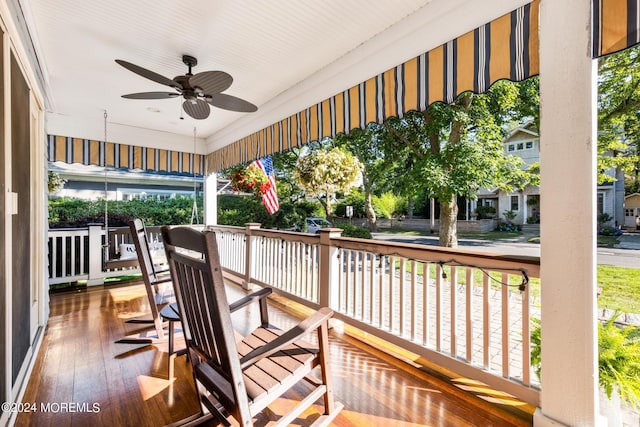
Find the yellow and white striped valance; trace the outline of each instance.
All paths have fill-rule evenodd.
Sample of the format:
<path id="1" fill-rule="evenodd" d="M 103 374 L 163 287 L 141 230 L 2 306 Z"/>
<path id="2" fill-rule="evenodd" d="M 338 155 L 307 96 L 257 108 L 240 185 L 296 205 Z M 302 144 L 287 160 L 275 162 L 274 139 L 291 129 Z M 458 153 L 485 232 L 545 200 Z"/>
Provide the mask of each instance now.
<path id="1" fill-rule="evenodd" d="M 209 171 L 217 171 L 264 156 L 286 150 L 341 133 L 348 133 L 351 129 L 364 127 L 371 122 L 381 123 L 389 117 L 402 117 L 407 112 L 413 110 L 422 111 L 436 101 L 451 102 L 464 91 L 484 92 L 498 79 L 523 80 L 538 73 L 538 0 L 537 0 L 442 45 L 303 110 L 208 155 L 207 160 Z"/>
<path id="2" fill-rule="evenodd" d="M 122 144 L 62 136 L 48 135 L 48 157 L 50 162 L 61 161 L 70 164 L 76 163 L 86 165 L 94 165 L 118 169 L 150 171 L 157 172 L 204 175 L 204 156 L 199 154 Z"/>
<path id="3" fill-rule="evenodd" d="M 594 58 L 617 52 L 633 45 L 640 43 L 640 0 L 593 0 L 593 54 Z"/>

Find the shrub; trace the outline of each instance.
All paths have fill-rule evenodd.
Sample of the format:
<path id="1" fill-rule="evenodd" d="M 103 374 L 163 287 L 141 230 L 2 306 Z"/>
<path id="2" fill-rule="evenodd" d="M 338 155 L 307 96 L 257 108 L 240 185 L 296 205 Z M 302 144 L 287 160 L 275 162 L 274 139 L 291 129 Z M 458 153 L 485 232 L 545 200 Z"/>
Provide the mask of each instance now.
<path id="1" fill-rule="evenodd" d="M 366 239 L 371 239 L 372 237 L 371 232 L 367 228 L 347 223 L 337 223 L 339 224 L 334 224 L 334 226 L 343 230 L 342 236 L 345 237 L 361 238 Z"/>
<path id="2" fill-rule="evenodd" d="M 485 205 L 481 206 L 477 206 L 476 211 L 478 215 L 478 219 L 482 219 L 493 218 L 496 212 L 496 209 L 492 206 Z"/>
<path id="3" fill-rule="evenodd" d="M 508 221 L 507 222 L 511 224 L 514 219 L 516 218 L 517 214 L 517 213 L 511 210 L 505 210 L 503 213 L 504 218 Z"/>
<path id="4" fill-rule="evenodd" d="M 190 224 L 193 205 L 193 197 L 177 197 L 161 201 L 153 199 L 124 201 L 108 201 L 107 205 L 108 221 L 108 226 L 126 226 L 129 220 L 136 217 L 141 219 L 149 226 L 171 224 Z M 104 223 L 104 200 L 93 201 L 74 198 L 51 198 L 49 202 L 49 228 L 85 227 L 91 223 Z M 199 212 L 203 212 L 202 207 L 202 197 L 198 197 Z"/>
<path id="5" fill-rule="evenodd" d="M 319 213 L 324 211 L 318 202 L 312 202 L 304 201 L 296 203 L 292 203 L 285 200 L 280 200 L 280 208 L 278 212 L 273 215 L 269 215 L 266 210 L 260 199 L 256 197 L 232 195 L 220 195 L 218 199 L 218 223 L 226 225 L 243 226 L 247 223 L 252 222 L 257 222 L 261 223 L 263 228 L 289 229 L 295 226 L 304 227 L 306 217 L 320 216 Z"/>
<path id="6" fill-rule="evenodd" d="M 598 324 L 598 350 L 599 384 L 610 399 L 614 388 L 618 391 L 622 400 L 635 408 L 640 407 L 640 329 L 632 326 L 622 327 L 616 326 L 615 321 L 618 316 L 613 316 L 610 320 Z M 531 363 L 539 378 L 542 366 L 541 351 L 541 336 L 540 319 L 532 318 L 533 327 L 531 331 Z"/>
<path id="7" fill-rule="evenodd" d="M 521 226 L 517 224 L 509 223 L 499 223 L 496 228 L 495 231 L 509 232 L 520 232 L 521 230 Z"/>
<path id="8" fill-rule="evenodd" d="M 598 230 L 598 234 L 605 236 L 619 236 L 623 234 L 621 230 L 619 228 L 615 227 L 607 226 L 603 226 Z"/>
<path id="9" fill-rule="evenodd" d="M 613 216 L 612 218 L 608 213 L 601 213 L 597 215 L 597 220 L 598 224 L 603 224 L 613 220 Z"/>
<path id="10" fill-rule="evenodd" d="M 360 190 L 356 189 L 339 202 L 336 204 L 334 214 L 339 217 L 346 217 L 346 206 L 353 206 L 353 217 L 358 218 L 362 218 L 366 216 L 365 207 L 365 201 L 364 192 Z"/>

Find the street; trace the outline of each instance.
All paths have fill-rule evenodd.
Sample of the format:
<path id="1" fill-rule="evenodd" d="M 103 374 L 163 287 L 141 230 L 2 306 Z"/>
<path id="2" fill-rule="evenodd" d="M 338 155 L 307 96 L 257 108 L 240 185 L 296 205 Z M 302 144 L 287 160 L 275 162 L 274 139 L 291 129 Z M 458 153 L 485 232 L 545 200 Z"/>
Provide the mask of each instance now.
<path id="1" fill-rule="evenodd" d="M 505 240 L 495 241 L 475 239 L 459 239 L 459 247 L 482 251 L 513 255 L 540 256 L 540 245 L 535 243 L 525 243 Z M 597 256 L 598 264 L 625 267 L 640 268 L 640 249 L 630 249 L 599 247 L 597 250 Z M 437 246 L 438 240 L 438 236 L 412 236 L 399 234 L 373 233 L 373 238 L 378 240 L 411 243 L 434 246 Z"/>

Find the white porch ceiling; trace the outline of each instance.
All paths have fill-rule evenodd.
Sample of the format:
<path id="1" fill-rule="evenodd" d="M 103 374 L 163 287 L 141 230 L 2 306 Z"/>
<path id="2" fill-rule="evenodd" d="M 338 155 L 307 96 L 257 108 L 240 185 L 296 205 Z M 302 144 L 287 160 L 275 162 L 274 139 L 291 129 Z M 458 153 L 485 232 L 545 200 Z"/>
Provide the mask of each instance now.
<path id="1" fill-rule="evenodd" d="M 271 1 L 249 0 L 110 0 L 19 0 L 46 81 L 48 133 L 102 140 L 104 133 L 102 122 L 104 109 L 108 111 L 109 140 L 165 148 L 190 150 L 195 125 L 200 143 L 197 152 L 209 152 L 323 99 L 528 2 L 496 0 L 477 2 L 470 0 L 285 0 Z M 257 113 L 239 113 L 213 108 L 208 120 L 195 120 L 184 114 L 181 120 L 181 98 L 156 100 L 132 100 L 120 98 L 125 93 L 171 90 L 167 87 L 138 76 L 115 63 L 114 59 L 123 59 L 170 78 L 187 72 L 181 60 L 183 53 L 195 56 L 199 61 L 193 72 L 221 70 L 233 75 L 234 81 L 226 93 L 248 100 L 259 107 Z"/>

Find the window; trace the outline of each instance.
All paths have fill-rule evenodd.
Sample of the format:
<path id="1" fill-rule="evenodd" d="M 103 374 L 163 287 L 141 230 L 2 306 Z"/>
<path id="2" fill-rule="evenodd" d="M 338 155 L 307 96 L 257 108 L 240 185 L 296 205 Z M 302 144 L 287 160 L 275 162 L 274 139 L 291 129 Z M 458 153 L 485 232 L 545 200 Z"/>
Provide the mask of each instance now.
<path id="1" fill-rule="evenodd" d="M 515 150 L 515 146 L 513 144 L 509 144 L 508 147 L 508 151 L 511 152 Z"/>
<path id="2" fill-rule="evenodd" d="M 126 201 L 133 200 L 141 200 L 154 199 L 159 201 L 163 201 L 180 196 L 192 197 L 194 192 L 187 190 L 188 191 L 172 190 L 138 189 L 132 188 L 127 188 L 125 189 L 118 189 L 118 191 L 121 195 L 122 199 Z"/>
<path id="3" fill-rule="evenodd" d="M 519 211 L 519 196 L 517 195 L 513 195 L 512 197 L 511 195 L 510 201 L 511 211 Z"/>
<path id="4" fill-rule="evenodd" d="M 532 149 L 533 147 L 533 141 L 527 141 L 525 144 L 525 148 L 528 149 Z"/>
<path id="5" fill-rule="evenodd" d="M 524 143 L 518 143 L 517 146 L 517 150 L 523 150 L 524 148 Z"/>
<path id="6" fill-rule="evenodd" d="M 597 195 L 597 213 L 600 214 L 604 213 L 604 193 L 600 192 L 598 192 Z"/>

